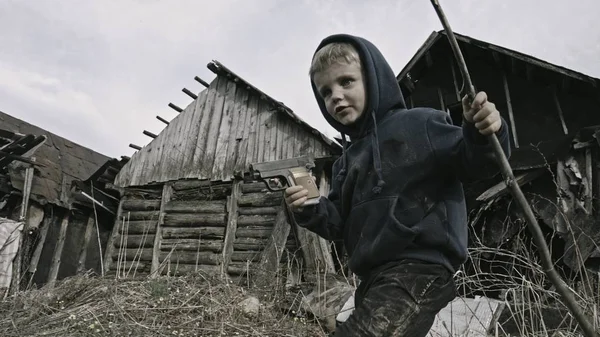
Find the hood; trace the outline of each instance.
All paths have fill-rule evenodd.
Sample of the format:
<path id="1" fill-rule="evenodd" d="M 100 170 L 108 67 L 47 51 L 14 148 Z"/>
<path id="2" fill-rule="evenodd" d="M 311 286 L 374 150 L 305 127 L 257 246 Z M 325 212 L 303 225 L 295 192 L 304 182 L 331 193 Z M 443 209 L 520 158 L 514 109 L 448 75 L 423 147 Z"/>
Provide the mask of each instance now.
<path id="1" fill-rule="evenodd" d="M 323 39 L 319 45 L 315 53 L 324 46 L 333 42 L 342 42 L 351 43 L 357 50 L 361 59 L 366 93 L 366 99 L 365 110 L 361 118 L 352 125 L 348 126 L 342 124 L 335 120 L 327 111 L 323 100 L 320 96 L 314 83 L 311 78 L 311 83 L 313 91 L 321 111 L 328 123 L 338 131 L 343 134 L 348 135 L 352 138 L 359 138 L 364 136 L 373 129 L 375 120 L 381 120 L 386 113 L 392 109 L 405 109 L 406 107 L 399 85 L 392 69 L 377 47 L 367 40 L 360 37 L 344 34 L 336 34 Z"/>

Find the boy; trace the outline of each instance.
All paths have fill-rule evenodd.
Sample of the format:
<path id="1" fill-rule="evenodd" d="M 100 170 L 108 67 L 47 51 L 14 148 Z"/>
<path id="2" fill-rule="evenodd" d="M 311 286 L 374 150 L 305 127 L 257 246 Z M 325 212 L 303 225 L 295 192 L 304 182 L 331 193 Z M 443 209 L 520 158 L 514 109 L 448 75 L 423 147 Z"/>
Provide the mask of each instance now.
<path id="1" fill-rule="evenodd" d="M 407 109 L 393 71 L 377 48 L 367 40 L 353 36 L 341 34 L 330 36 L 322 41 L 313 57 L 310 73 L 312 87 L 319 106 L 326 120 L 344 136 L 350 136 L 351 146 L 344 145 L 343 155 L 334 163 L 330 194 L 316 205 L 302 207 L 308 192 L 301 186 L 286 188 L 286 202 L 294 212 L 297 223 L 329 240 L 342 240 L 349 257 L 349 267 L 361 280 L 355 295 L 355 310 L 346 322 L 337 328 L 334 336 L 425 336 L 431 327 L 436 314 L 456 296 L 453 275 L 467 259 L 467 217 L 462 182 L 499 172 L 486 136 L 496 132 L 506 155 L 510 155 L 506 123 L 484 92 L 479 92 L 471 106 L 463 99 L 463 126 L 453 126 L 447 113 L 428 108 Z"/>

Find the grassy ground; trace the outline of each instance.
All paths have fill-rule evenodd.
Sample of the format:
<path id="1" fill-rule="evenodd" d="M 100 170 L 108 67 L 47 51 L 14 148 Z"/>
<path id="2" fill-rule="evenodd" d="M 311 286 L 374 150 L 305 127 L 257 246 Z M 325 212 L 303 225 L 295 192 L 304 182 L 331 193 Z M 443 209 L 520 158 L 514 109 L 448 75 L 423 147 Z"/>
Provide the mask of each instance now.
<path id="1" fill-rule="evenodd" d="M 284 314 L 281 303 L 285 301 L 276 294 L 260 291 L 250 294 L 244 289 L 216 276 L 200 275 L 181 277 L 167 277 L 120 280 L 82 275 L 67 279 L 51 288 L 44 288 L 19 293 L 0 303 L 0 336 L 213 336 L 326 336 L 318 323 Z M 251 295 L 259 298 L 261 304 L 258 314 L 247 314 L 239 304 Z"/>

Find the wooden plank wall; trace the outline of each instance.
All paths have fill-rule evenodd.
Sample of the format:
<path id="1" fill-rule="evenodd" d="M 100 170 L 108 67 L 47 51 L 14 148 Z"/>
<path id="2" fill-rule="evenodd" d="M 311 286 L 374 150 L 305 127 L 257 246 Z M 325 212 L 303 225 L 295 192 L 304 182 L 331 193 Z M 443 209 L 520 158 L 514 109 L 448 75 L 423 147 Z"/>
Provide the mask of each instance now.
<path id="1" fill-rule="evenodd" d="M 225 272 L 237 281 L 244 281 L 251 275 L 273 231 L 276 216 L 282 206 L 282 192 L 270 193 L 264 183 L 256 182 L 244 183 L 240 181 L 230 182 L 214 182 L 198 180 L 182 180 L 161 186 L 152 186 L 141 188 L 127 188 L 120 208 L 119 218 L 113 230 L 113 236 L 109 245 L 112 251 L 107 251 L 105 264 L 108 272 L 117 273 L 119 277 L 129 277 L 160 274 L 181 275 L 198 271 Z M 291 262 L 302 266 L 302 256 L 292 230 L 286 244 L 287 251 L 283 255 L 280 263 L 283 268 Z M 239 189 L 236 193 L 232 187 L 237 185 Z M 232 234 L 227 233 L 227 228 L 232 228 Z M 158 266 L 152 267 L 153 258 Z M 231 227 L 231 217 L 236 225 Z M 231 213 L 232 202 L 236 204 Z"/>
<path id="2" fill-rule="evenodd" d="M 246 171 L 251 163 L 290 158 L 311 154 L 317 157 L 330 155 L 331 150 L 320 138 L 298 124 L 285 114 L 277 111 L 254 91 L 223 76 L 218 76 L 210 85 L 151 142 L 133 155 L 131 160 L 124 166 L 116 178 L 115 184 L 119 186 L 138 186 L 182 179 L 209 179 L 213 181 L 230 181 L 234 173 Z"/>

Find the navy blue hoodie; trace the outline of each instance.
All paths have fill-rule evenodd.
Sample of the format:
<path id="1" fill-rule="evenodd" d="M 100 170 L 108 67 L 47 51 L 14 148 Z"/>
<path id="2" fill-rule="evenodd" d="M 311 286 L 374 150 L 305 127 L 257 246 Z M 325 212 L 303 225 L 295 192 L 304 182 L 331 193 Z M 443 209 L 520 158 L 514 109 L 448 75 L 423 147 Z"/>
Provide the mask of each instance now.
<path id="1" fill-rule="evenodd" d="M 365 111 L 356 123 L 349 126 L 342 125 L 329 115 L 315 85 L 311 80 L 314 93 L 324 117 L 338 131 L 350 137 L 351 146 L 344 145 L 343 155 L 334 163 L 330 194 L 317 205 L 305 208 L 294 216 L 298 224 L 329 240 L 342 240 L 349 257 L 349 269 L 359 276 L 366 276 L 386 263 L 406 259 L 416 259 L 443 265 L 453 272 L 467 259 L 467 214 L 462 184 L 465 180 L 491 176 L 499 171 L 493 156 L 493 151 L 487 140 L 472 124 L 464 122 L 461 128 L 453 125 L 448 113 L 428 108 L 407 109 L 400 89 L 393 71 L 379 50 L 367 40 L 349 35 L 333 35 L 323 40 L 318 48 L 332 42 L 349 42 L 356 48 L 361 59 L 367 98 Z M 497 134 L 506 154 L 510 156 L 510 148 L 505 120 Z"/>

